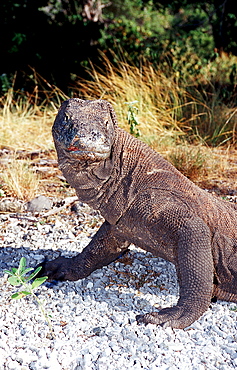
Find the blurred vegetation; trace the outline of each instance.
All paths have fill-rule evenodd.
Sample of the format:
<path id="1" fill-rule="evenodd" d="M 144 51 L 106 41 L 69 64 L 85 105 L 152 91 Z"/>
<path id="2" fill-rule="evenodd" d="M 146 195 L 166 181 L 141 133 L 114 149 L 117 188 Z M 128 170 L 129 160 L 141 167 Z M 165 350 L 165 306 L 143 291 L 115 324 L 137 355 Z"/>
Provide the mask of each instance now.
<path id="1" fill-rule="evenodd" d="M 162 0 L 158 2 L 154 0 L 10 0 L 2 0 L 0 4 L 0 33 L 5 36 L 0 39 L 1 58 L 0 63 L 1 86 L 3 93 L 10 87 L 14 78 L 16 88 L 29 90 L 34 87 L 33 75 L 29 66 L 34 69 L 46 79 L 49 83 L 54 84 L 66 92 L 77 75 L 85 77 L 85 68 L 91 60 L 92 64 L 100 65 L 100 51 L 104 52 L 113 62 L 120 61 L 115 56 L 122 50 L 123 57 L 138 66 L 141 61 L 145 59 L 166 71 L 170 68 L 182 73 L 180 59 L 186 66 L 186 72 L 195 77 L 201 66 L 206 65 L 218 55 L 237 55 L 237 8 L 233 6 L 232 0 L 211 0 L 207 2 L 202 0 Z M 236 74 L 236 65 L 232 72 L 232 81 Z"/>
<path id="2" fill-rule="evenodd" d="M 143 124 L 141 131 L 149 143 L 151 137 L 162 136 L 174 137 L 174 133 L 192 143 L 198 139 L 207 144 L 218 145 L 228 142 L 234 144 L 236 140 L 237 52 L 237 8 L 233 7 L 231 0 L 211 0 L 207 2 L 199 0 L 112 0 L 10 0 L 0 2 L 0 33 L 5 36 L 0 39 L 1 56 L 0 61 L 0 83 L 2 94 L 0 101 L 3 107 L 3 117 L 14 107 L 15 118 L 19 110 L 29 117 L 37 111 L 44 115 L 47 107 L 55 108 L 66 95 L 95 98 L 106 98 L 119 108 L 121 121 L 126 121 L 127 112 L 124 105 L 137 100 L 140 119 Z M 5 128 L 3 137 L 7 138 Z"/>

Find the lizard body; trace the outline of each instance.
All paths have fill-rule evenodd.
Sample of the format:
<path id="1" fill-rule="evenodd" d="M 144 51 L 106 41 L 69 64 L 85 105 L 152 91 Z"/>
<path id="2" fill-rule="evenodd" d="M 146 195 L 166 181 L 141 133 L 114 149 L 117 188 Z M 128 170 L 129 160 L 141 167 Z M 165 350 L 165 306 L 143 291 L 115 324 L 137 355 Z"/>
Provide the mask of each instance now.
<path id="1" fill-rule="evenodd" d="M 191 324 L 207 310 L 213 296 L 225 300 L 237 302 L 237 206 L 216 198 L 198 187 L 182 174 L 159 154 L 143 143 L 118 127 L 115 113 L 110 103 L 102 100 L 88 101 L 74 98 L 64 102 L 59 111 L 53 127 L 53 135 L 58 156 L 59 166 L 68 182 L 75 189 L 79 199 L 92 207 L 100 211 L 105 221 L 86 248 L 74 258 L 59 257 L 44 264 L 42 274 L 48 275 L 50 279 L 67 280 L 75 280 L 87 277 L 91 272 L 115 260 L 132 243 L 148 251 L 173 263 L 176 268 L 180 291 L 180 297 L 176 306 L 160 310 L 160 311 L 137 316 L 138 322 L 159 324 L 176 328 L 184 328 Z"/>

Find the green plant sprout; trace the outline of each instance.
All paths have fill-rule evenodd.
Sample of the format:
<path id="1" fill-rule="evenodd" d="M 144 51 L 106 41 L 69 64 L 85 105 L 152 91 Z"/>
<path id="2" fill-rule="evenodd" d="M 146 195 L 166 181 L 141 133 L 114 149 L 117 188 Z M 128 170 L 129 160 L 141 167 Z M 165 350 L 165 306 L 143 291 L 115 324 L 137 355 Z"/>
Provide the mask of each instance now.
<path id="1" fill-rule="evenodd" d="M 138 108 L 133 105 L 139 101 L 132 101 L 134 102 L 124 103 L 129 105 L 128 106 L 127 120 L 130 127 L 130 134 L 134 135 L 136 137 L 140 137 L 141 135 L 140 130 L 136 127 L 140 124 L 139 123 L 137 119 L 136 115 L 138 112 Z"/>
<path id="2" fill-rule="evenodd" d="M 10 297 L 13 299 L 20 299 L 30 295 L 35 299 L 49 327 L 51 335 L 54 337 L 50 316 L 46 313 L 43 302 L 40 300 L 34 292 L 34 289 L 38 288 L 42 284 L 47 280 L 47 276 L 35 278 L 37 274 L 38 274 L 42 267 L 40 266 L 36 268 L 36 270 L 29 275 L 26 275 L 31 271 L 35 269 L 31 268 L 26 268 L 26 258 L 22 257 L 19 264 L 19 268 L 13 268 L 9 271 L 10 270 L 4 270 L 4 272 L 11 276 L 8 277 L 8 282 L 13 286 L 22 286 L 23 290 L 15 293 Z M 31 284 L 29 281 L 34 279 Z"/>

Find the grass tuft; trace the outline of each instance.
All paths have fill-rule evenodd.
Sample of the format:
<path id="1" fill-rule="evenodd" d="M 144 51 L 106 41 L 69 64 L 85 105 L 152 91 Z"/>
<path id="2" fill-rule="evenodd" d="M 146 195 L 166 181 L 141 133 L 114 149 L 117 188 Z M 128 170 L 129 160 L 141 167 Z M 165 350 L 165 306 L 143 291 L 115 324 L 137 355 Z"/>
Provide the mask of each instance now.
<path id="1" fill-rule="evenodd" d="M 0 183 L 1 193 L 7 196 L 13 196 L 23 200 L 29 200 L 42 193 L 44 186 L 42 176 L 33 170 L 32 163 L 30 160 L 21 159 L 20 152 L 30 158 L 32 153 L 50 153 L 48 156 L 56 158 L 52 136 L 51 128 L 61 102 L 68 98 L 58 88 L 47 83 L 43 78 L 34 71 L 34 88 L 32 93 L 23 93 L 20 91 L 14 91 L 14 85 L 9 90 L 0 100 L 0 168 L 1 172 L 0 177 Z"/>
<path id="2" fill-rule="evenodd" d="M 40 176 L 34 172 L 31 166 L 29 161 L 25 160 L 13 159 L 10 163 L 4 170 L 1 174 L 0 179 L 2 183 L 2 187 L 6 192 L 7 194 L 18 198 L 18 199 L 25 200 L 31 199 L 38 195 L 40 180 Z"/>
<path id="3" fill-rule="evenodd" d="M 199 146 L 198 147 L 192 146 L 185 146 L 179 145 L 171 150 L 168 156 L 168 158 L 173 165 L 186 176 L 190 179 L 193 180 L 205 175 L 207 172 L 207 162 L 206 157 L 203 151 L 203 148 Z"/>
<path id="4" fill-rule="evenodd" d="M 0 100 L 0 129 L 1 133 L 0 144 L 0 149 L 6 147 L 15 150 L 23 149 L 26 150 L 48 150 L 53 148 L 53 142 L 51 132 L 51 127 L 59 106 L 63 100 L 67 99 L 67 96 L 61 92 L 58 88 L 49 84 L 40 76 L 34 72 L 35 76 L 35 86 L 32 93 L 23 93 L 20 91 L 14 91 L 14 84 Z"/>
<path id="5" fill-rule="evenodd" d="M 89 70 L 90 80 L 78 79 L 75 92 L 86 99 L 106 99 L 112 103 L 118 116 L 121 127 L 129 130 L 129 126 L 126 122 L 128 108 L 126 104 L 136 101 L 137 115 L 142 140 L 148 142 L 159 151 L 159 141 L 163 146 L 167 139 L 167 145 L 179 143 L 179 139 L 194 143 L 204 143 L 215 146 L 227 143 L 236 144 L 236 130 L 237 110 L 234 105 L 235 99 L 233 89 L 233 84 L 227 82 L 230 78 L 226 64 L 215 61 L 204 68 L 200 68 L 197 75 L 182 74 L 168 69 L 167 73 L 158 67 L 155 68 L 152 64 L 145 62 L 138 67 L 123 61 L 113 65 L 107 57 L 102 54 L 104 69 L 95 68 L 92 64 Z"/>
<path id="6" fill-rule="evenodd" d="M 188 128 L 187 122 L 182 115 L 182 110 L 184 105 L 188 105 L 192 106 L 193 102 L 189 101 L 188 96 L 185 91 L 176 83 L 174 78 L 168 78 L 159 70 L 154 69 L 152 65 L 147 63 L 138 68 L 125 62 L 120 62 L 116 68 L 104 55 L 104 70 L 98 70 L 91 66 L 89 73 L 92 81 L 78 80 L 77 88 L 74 90 L 86 99 L 105 99 L 111 102 L 117 114 L 121 126 L 129 131 L 129 126 L 127 122 L 128 104 L 134 102 L 138 102 L 134 106 L 137 110 L 136 116 L 139 123 L 139 128 L 143 137 L 151 137 L 157 134 L 162 138 L 171 136 L 175 138 L 183 135 Z"/>

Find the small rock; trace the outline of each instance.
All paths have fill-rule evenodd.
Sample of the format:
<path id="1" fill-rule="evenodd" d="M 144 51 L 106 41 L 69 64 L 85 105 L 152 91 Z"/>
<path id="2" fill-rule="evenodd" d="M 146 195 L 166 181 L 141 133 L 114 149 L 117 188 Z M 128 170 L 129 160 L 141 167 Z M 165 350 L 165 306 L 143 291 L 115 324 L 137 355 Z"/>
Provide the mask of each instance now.
<path id="1" fill-rule="evenodd" d="M 87 287 L 88 289 L 92 289 L 93 287 L 93 282 L 88 282 Z"/>
<path id="2" fill-rule="evenodd" d="M 8 364 L 8 369 L 11 370 L 19 370 L 17 369 L 21 370 L 21 365 L 16 361 L 11 360 Z"/>
<path id="3" fill-rule="evenodd" d="M 9 213 L 13 213 L 22 212 L 23 208 L 23 202 L 20 201 L 14 198 L 3 198 L 0 202 L 0 213 L 3 212 Z"/>
<path id="4" fill-rule="evenodd" d="M 29 212 L 36 213 L 47 210 L 51 209 L 53 203 L 51 199 L 45 196 L 41 195 L 28 202 L 27 203 L 27 211 Z"/>
<path id="5" fill-rule="evenodd" d="M 99 336 L 102 330 L 101 327 L 96 327 L 92 329 L 93 334 L 94 334 L 98 336 Z"/>

